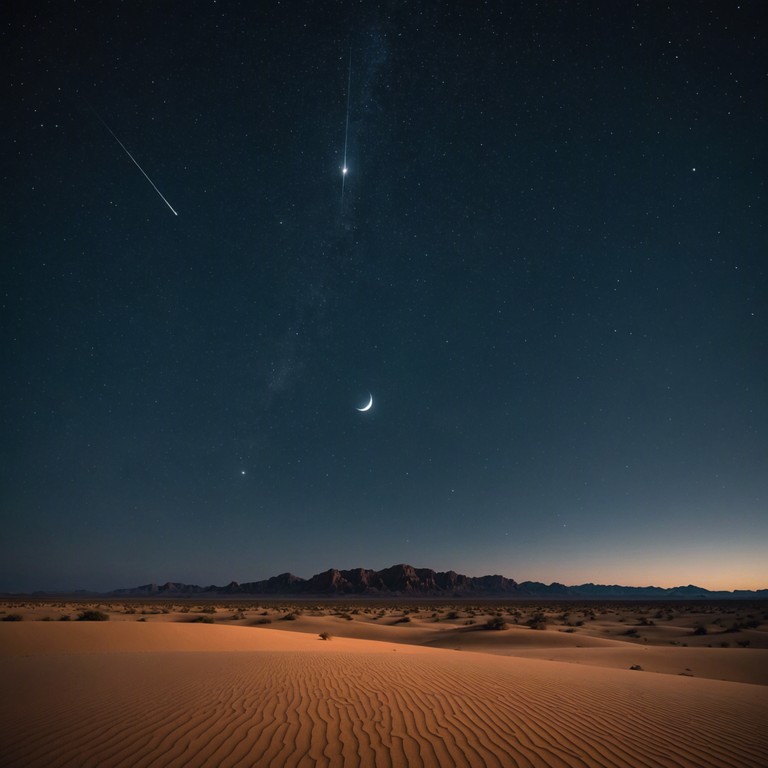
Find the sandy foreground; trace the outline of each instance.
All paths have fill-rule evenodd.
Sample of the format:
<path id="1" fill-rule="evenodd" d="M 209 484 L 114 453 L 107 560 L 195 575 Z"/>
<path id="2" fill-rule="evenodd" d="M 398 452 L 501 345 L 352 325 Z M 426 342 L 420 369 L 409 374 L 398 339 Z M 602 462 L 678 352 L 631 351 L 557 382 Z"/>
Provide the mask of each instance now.
<path id="1" fill-rule="evenodd" d="M 0 623 L 0 759 L 2 766 L 584 766 L 758 767 L 768 765 L 768 649 L 638 646 L 614 639 L 514 628 L 501 632 L 470 632 L 461 626 L 445 629 L 414 620 L 409 627 L 339 619 L 335 616 L 308 616 L 274 627 L 192 623 L 151 615 L 149 621 L 25 621 Z M 330 631 L 331 640 L 320 640 L 319 631 Z M 433 647 L 450 639 L 453 648 Z M 341 631 L 368 637 L 340 637 Z"/>

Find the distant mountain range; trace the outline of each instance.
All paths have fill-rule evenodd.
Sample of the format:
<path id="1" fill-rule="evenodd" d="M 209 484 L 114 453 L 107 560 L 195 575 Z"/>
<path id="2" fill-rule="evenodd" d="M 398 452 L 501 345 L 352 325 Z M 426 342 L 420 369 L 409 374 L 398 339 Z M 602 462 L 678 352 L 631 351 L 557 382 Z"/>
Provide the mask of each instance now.
<path id="1" fill-rule="evenodd" d="M 115 590 L 107 594 L 114 597 L 255 596 L 297 596 L 340 597 L 353 595 L 376 597 L 466 597 L 528 599 L 538 598 L 551 599 L 768 599 L 768 589 L 758 590 L 714 591 L 692 585 L 669 588 L 587 584 L 572 586 L 527 581 L 518 583 L 511 579 L 498 575 L 470 577 L 452 571 L 442 572 L 399 564 L 379 571 L 360 568 L 349 570 L 330 569 L 307 579 L 286 573 L 260 581 L 241 583 L 231 582 L 225 586 L 202 586 L 171 582 Z"/>

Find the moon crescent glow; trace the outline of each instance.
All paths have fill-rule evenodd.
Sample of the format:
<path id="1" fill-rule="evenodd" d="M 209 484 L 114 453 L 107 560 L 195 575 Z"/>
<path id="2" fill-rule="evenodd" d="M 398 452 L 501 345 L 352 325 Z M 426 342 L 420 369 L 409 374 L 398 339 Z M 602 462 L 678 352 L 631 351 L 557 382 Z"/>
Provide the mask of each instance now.
<path id="1" fill-rule="evenodd" d="M 356 408 L 357 411 L 362 412 L 366 412 L 370 410 L 373 404 L 373 399 L 372 394 L 369 394 L 369 403 L 363 407 L 361 408 Z"/>

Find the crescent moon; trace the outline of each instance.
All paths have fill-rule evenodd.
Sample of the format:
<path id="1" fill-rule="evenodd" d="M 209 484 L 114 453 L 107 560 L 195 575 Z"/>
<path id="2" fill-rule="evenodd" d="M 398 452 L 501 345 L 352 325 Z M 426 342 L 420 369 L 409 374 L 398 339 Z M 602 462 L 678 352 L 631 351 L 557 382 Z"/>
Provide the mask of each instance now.
<path id="1" fill-rule="evenodd" d="M 361 408 L 356 408 L 357 411 L 362 412 L 366 412 L 370 410 L 373 404 L 373 399 L 372 394 L 369 393 L 369 403 L 363 407 Z"/>

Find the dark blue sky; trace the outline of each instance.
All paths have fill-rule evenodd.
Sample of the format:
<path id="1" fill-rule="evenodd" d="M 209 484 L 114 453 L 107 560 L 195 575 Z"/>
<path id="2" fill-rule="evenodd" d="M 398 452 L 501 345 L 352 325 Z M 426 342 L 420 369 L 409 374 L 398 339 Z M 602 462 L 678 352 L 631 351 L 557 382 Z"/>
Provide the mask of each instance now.
<path id="1" fill-rule="evenodd" d="M 4 63 L 2 286 L 2 401 L 0 590 L 105 588 L 168 580 L 202 583 L 254 580 L 288 570 L 306 577 L 329 567 L 383 567 L 396 562 L 525 580 L 756 588 L 768 586 L 768 369 L 766 193 L 766 31 L 759 3 L 475 3 L 13 2 L 5 8 Z M 341 193 L 350 48 L 352 61 L 345 195 Z M 174 215 L 98 118 L 102 118 L 176 211 Z"/>

